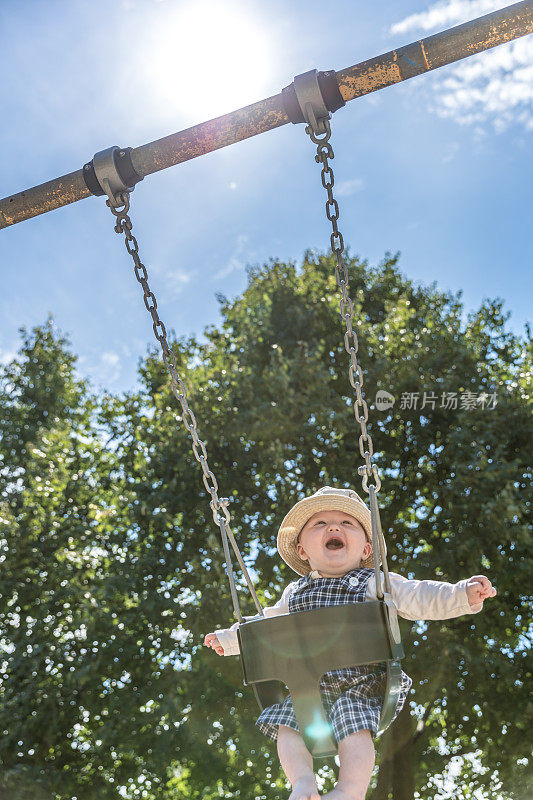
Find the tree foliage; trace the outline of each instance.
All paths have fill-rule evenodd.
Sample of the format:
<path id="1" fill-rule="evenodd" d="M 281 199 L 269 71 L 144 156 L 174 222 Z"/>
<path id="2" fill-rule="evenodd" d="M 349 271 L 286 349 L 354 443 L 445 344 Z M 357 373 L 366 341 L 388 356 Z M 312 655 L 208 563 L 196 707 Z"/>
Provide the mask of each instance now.
<path id="1" fill-rule="evenodd" d="M 19 356 L 4 369 L 0 426 L 2 570 L 0 580 L 2 786 L 16 800 L 113 798 L 230 797 L 277 799 L 288 795 L 273 745 L 254 728 L 257 712 L 251 692 L 243 688 L 238 658 L 219 658 L 202 646 L 204 633 L 234 621 L 222 553 L 201 475 L 158 351 L 151 350 L 139 368 L 140 390 L 125 395 L 96 397 L 77 375 L 71 347 L 50 322 L 23 335 Z M 347 262 L 374 449 L 383 483 L 379 496 L 391 570 L 407 576 L 455 581 L 481 571 L 489 575 L 499 591 L 481 614 L 442 622 L 403 624 L 407 672 L 414 678 L 410 702 L 380 744 L 381 767 L 372 789 L 373 800 L 436 796 L 448 771 L 457 776 L 456 797 L 468 799 L 478 787 L 509 800 L 526 798 L 531 722 L 529 636 L 531 570 L 528 552 L 531 509 L 529 461 L 533 432 L 530 385 L 533 349 L 528 329 L 524 340 L 508 331 L 501 301 L 487 301 L 465 319 L 460 296 L 409 282 L 390 254 L 376 269 L 348 255 Z M 301 266 L 274 261 L 248 271 L 248 286 L 238 298 L 220 297 L 221 322 L 197 338 L 175 340 L 172 345 L 221 495 L 231 497 L 232 528 L 257 581 L 260 601 L 271 603 L 294 576 L 275 551 L 276 529 L 290 505 L 325 483 L 359 489 L 359 449 L 332 257 L 308 252 Z M 442 393 L 497 395 L 497 407 L 442 407 Z M 373 402 L 377 389 L 389 390 L 397 400 L 389 411 L 377 411 Z M 402 408 L 402 395 L 419 392 L 418 408 Z M 254 613 L 242 581 L 243 613 Z M 436 395 L 436 403 L 422 406 L 424 393 Z"/>

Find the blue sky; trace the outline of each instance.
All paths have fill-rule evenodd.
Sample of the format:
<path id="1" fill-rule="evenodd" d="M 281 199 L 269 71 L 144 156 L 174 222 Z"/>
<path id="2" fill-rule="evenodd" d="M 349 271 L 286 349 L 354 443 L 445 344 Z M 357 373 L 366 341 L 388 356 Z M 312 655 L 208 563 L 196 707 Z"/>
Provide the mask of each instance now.
<path id="1" fill-rule="evenodd" d="M 279 92 L 295 75 L 312 68 L 338 70 L 505 5 L 487 0 L 399 0 L 375 4 L 360 0 L 187 1 L 183 0 L 50 0 L 46 3 L 0 4 L 1 51 L 1 197 L 80 168 L 96 152 L 114 144 L 134 147 Z M 349 103 L 332 118 L 335 175 L 341 209 L 341 231 L 352 252 L 377 264 L 387 251 L 401 251 L 400 268 L 413 280 L 462 291 L 467 311 L 477 308 L 485 297 L 503 297 L 513 331 L 521 334 L 531 313 L 533 247 L 531 233 L 531 141 L 533 133 L 533 37 L 527 37 Z M 300 261 L 306 248 L 324 250 L 330 244 L 320 177 L 303 126 L 288 125 L 146 178 L 131 195 L 134 227 L 165 325 L 179 335 L 198 334 L 220 319 L 215 293 L 237 296 L 246 285 L 245 266 L 275 258 Z M 79 355 L 79 371 L 97 387 L 120 391 L 135 387 L 138 358 L 144 355 L 153 333 L 131 265 L 102 198 L 91 198 L 1 231 L 0 236 L 2 288 L 0 295 L 0 360 L 9 360 L 19 346 L 18 327 L 41 324 L 51 312 Z"/>

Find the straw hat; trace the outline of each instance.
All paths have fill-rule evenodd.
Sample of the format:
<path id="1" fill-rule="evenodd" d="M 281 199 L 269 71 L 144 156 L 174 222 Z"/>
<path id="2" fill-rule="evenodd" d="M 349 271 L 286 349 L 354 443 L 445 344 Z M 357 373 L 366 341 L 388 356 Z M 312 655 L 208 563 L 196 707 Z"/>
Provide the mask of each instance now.
<path id="1" fill-rule="evenodd" d="M 301 500 L 294 505 L 285 517 L 279 529 L 277 540 L 277 548 L 283 560 L 299 575 L 305 575 L 310 572 L 311 568 L 308 562 L 300 558 L 297 552 L 297 537 L 306 523 L 314 514 L 320 511 L 333 510 L 345 512 L 360 522 L 365 531 L 368 541 L 372 543 L 371 519 L 370 510 L 355 491 L 348 489 L 341 489 L 327 486 L 320 489 L 314 494 Z M 372 553 L 367 558 L 361 562 L 361 567 L 373 567 L 373 557 Z"/>

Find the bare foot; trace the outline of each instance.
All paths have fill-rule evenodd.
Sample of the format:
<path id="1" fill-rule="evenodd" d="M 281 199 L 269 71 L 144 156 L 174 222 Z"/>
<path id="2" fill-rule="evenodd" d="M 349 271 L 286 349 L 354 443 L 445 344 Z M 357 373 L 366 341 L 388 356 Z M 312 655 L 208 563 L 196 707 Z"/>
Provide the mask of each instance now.
<path id="1" fill-rule="evenodd" d="M 315 778 L 310 776 L 308 777 L 303 777 L 296 781 L 290 795 L 289 800 L 320 800 Z"/>

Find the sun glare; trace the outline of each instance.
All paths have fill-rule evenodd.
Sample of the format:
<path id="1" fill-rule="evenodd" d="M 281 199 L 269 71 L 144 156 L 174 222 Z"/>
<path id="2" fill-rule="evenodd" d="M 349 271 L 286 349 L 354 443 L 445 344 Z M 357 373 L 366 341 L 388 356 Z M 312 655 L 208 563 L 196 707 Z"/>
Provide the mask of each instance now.
<path id="1" fill-rule="evenodd" d="M 166 109 L 174 109 L 184 115 L 188 121 L 200 122 L 231 111 L 260 99 L 264 96 L 270 71 L 268 38 L 260 23 L 237 3 L 220 0 L 195 0 L 172 9 L 152 33 L 147 65 L 154 104 L 163 104 Z"/>

